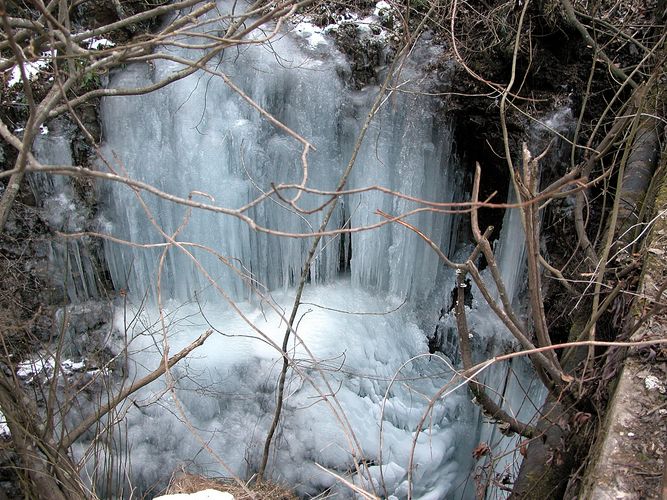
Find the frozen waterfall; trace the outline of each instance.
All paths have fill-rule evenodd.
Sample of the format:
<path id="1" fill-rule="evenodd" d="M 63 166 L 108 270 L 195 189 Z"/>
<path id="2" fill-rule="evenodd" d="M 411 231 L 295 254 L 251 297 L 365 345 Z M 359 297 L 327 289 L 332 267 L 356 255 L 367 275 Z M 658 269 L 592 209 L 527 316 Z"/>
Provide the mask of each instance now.
<path id="1" fill-rule="evenodd" d="M 185 199 L 192 192 L 194 199 L 236 209 L 270 190 L 272 184 L 301 182 L 301 144 L 262 117 L 218 77 L 197 73 L 162 90 L 142 97 L 110 98 L 103 101 L 105 156 L 110 167 Z M 333 191 L 351 154 L 352 146 L 378 89 L 352 93 L 338 74 L 350 71 L 345 61 L 332 47 L 325 55 L 306 50 L 288 36 L 267 47 L 249 46 L 219 62 L 231 79 L 262 107 L 317 148 L 308 155 L 310 187 Z M 438 123 L 428 99 L 415 95 L 396 94 L 382 107 L 362 147 L 348 187 L 352 189 L 376 185 L 434 201 L 452 201 L 458 186 L 448 126 Z M 259 234 L 237 218 L 196 210 L 177 239 L 215 249 L 271 290 L 293 286 L 298 279 L 310 240 Z M 431 296 L 435 280 L 419 278 L 439 274 L 438 257 L 414 235 L 399 226 L 386 226 L 380 230 L 352 235 L 351 281 L 356 285 L 423 300 Z M 120 186 L 109 192 L 109 230 L 119 237 L 137 243 L 154 243 L 164 241 L 132 191 Z M 139 295 L 149 286 L 154 290 L 159 250 L 149 251 L 110 244 L 107 253 L 114 283 Z M 329 230 L 347 225 L 356 228 L 378 223 L 377 208 L 396 215 L 417 208 L 417 204 L 374 191 L 344 197 L 330 223 Z M 320 226 L 323 210 L 307 216 L 295 212 L 286 202 L 274 196 L 247 212 L 262 227 L 292 233 L 310 233 Z M 186 301 L 210 286 L 190 260 L 179 252 L 170 252 L 165 266 L 164 295 Z M 313 283 L 326 283 L 337 277 L 350 249 L 349 237 L 326 237 L 310 274 Z M 250 298 L 248 286 L 216 256 L 199 249 L 190 249 L 217 282 L 236 299 Z M 153 67 L 134 65 L 112 79 L 112 85 L 122 87 L 143 86 L 160 79 L 177 69 L 177 65 L 159 62 Z M 186 210 L 181 206 L 150 195 L 143 195 L 156 223 L 169 235 L 181 224 Z M 432 236 L 448 250 L 453 217 L 424 213 L 409 220 Z M 298 204 L 307 210 L 326 202 L 326 197 L 304 194 Z"/>
<path id="2" fill-rule="evenodd" d="M 412 493 L 418 499 L 472 498 L 474 490 L 472 449 L 482 440 L 514 446 L 514 442 L 495 434 L 459 382 L 430 409 L 428 399 L 452 380 L 453 364 L 444 354 L 430 356 L 426 337 L 453 318 L 440 312 L 449 302 L 455 277 L 419 237 L 396 223 L 364 232 L 359 230 L 383 220 L 375 210 L 397 215 L 422 207 L 414 201 L 369 188 L 375 186 L 437 203 L 465 199 L 464 180 L 453 151 L 451 126 L 437 99 L 415 92 L 429 83 L 421 71 L 440 49 L 425 41 L 416 49 L 372 122 L 346 188 L 355 191 L 342 197 L 327 229 L 350 228 L 351 234 L 325 236 L 318 249 L 288 354 L 295 360 L 288 381 L 286 405 L 269 465 L 273 479 L 286 482 L 304 496 L 329 490 L 351 499 L 351 491 L 324 468 L 385 498 L 406 498 L 412 443 L 422 415 L 431 412 L 414 445 Z M 289 237 L 261 232 L 234 215 L 184 207 L 165 198 L 117 183 L 99 185 L 99 230 L 113 237 L 104 241 L 106 259 L 114 285 L 128 300 L 117 307 L 116 328 L 129 342 L 129 377 L 140 377 L 159 364 L 166 341 L 172 355 L 208 329 L 215 332 L 205 345 L 173 370 L 173 394 L 161 379 L 147 387 L 126 409 L 125 425 L 117 431 L 118 474 L 146 494 L 158 492 L 179 465 L 203 474 L 250 476 L 256 469 L 275 405 L 275 386 L 281 356 L 278 350 L 308 247 L 323 218 L 323 210 L 300 214 L 289 205 L 295 189 L 265 198 L 243 213 L 264 229 L 305 236 Z M 214 74 L 201 72 L 143 96 L 105 98 L 100 105 L 104 140 L 99 168 L 146 183 L 169 195 L 227 209 L 242 208 L 279 185 L 302 181 L 302 144 L 264 117 Z M 326 36 L 302 28 L 280 36 L 269 44 L 240 46 L 226 52 L 209 66 L 223 72 L 256 103 L 315 147 L 308 154 L 308 188 L 327 192 L 335 189 L 378 88 L 355 90 L 347 86 L 351 65 Z M 536 408 L 521 401 L 540 395 L 529 368 L 497 366 L 482 377 L 528 419 Z M 504 328 L 477 296 L 469 313 L 479 357 L 492 355 L 511 343 Z M 457 251 L 459 219 L 451 214 L 423 211 L 406 219 L 452 256 Z M 111 87 L 143 87 L 180 69 L 180 64 L 158 60 L 150 64 L 129 66 L 109 78 Z M 310 211 L 328 200 L 328 196 L 307 191 L 298 200 L 299 207 Z M 520 220 L 508 217 L 500 239 L 520 233 Z M 89 477 L 94 477 L 103 458 L 94 454 L 87 463 Z M 162 253 L 165 257 L 158 290 L 158 271 Z M 359 475 L 355 461 L 368 468 Z M 88 443 L 79 443 L 81 456 Z M 165 250 L 168 237 L 176 241 Z"/>

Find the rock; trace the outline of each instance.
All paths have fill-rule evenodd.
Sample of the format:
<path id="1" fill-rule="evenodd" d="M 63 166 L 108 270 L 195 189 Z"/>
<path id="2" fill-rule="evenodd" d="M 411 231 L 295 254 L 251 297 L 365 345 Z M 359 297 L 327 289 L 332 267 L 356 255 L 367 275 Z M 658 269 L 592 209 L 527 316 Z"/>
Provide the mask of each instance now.
<path id="1" fill-rule="evenodd" d="M 110 304 L 98 301 L 89 301 L 78 304 L 70 305 L 57 310 L 54 325 L 56 336 L 65 335 L 66 355 L 79 358 L 89 357 L 108 348 L 111 338 L 111 328 L 112 310 Z"/>

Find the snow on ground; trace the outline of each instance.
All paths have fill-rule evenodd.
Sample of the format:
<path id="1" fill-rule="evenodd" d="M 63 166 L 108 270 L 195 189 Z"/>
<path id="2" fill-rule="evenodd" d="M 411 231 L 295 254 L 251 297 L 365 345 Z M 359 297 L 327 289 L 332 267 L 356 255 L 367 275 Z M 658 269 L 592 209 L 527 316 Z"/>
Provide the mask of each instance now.
<path id="1" fill-rule="evenodd" d="M 328 43 L 327 39 L 323 36 L 324 30 L 309 22 L 299 22 L 294 28 L 293 32 L 300 37 L 305 39 L 311 47 L 316 47 L 319 45 L 327 45 Z"/>
<path id="2" fill-rule="evenodd" d="M 41 57 L 35 61 L 27 61 L 23 64 L 23 68 L 26 74 L 26 76 L 29 80 L 34 81 L 44 69 L 48 67 L 51 61 L 56 54 L 49 51 L 42 53 Z M 18 64 L 11 69 L 11 74 L 7 83 L 10 88 L 21 82 L 21 70 Z"/>
<path id="3" fill-rule="evenodd" d="M 382 0 L 377 3 L 376 4 L 374 11 L 374 15 L 379 17 L 385 15 L 390 12 L 394 10 L 392 6 L 387 2 L 383 0 Z"/>
<path id="4" fill-rule="evenodd" d="M 42 353 L 34 356 L 19 363 L 16 368 L 16 373 L 17 377 L 27 383 L 31 383 L 39 376 L 43 376 L 48 380 L 53 376 L 56 363 L 52 354 Z M 61 375 L 69 376 L 75 373 L 84 371 L 86 366 L 85 359 L 77 362 L 67 359 L 61 362 L 59 373 Z"/>
<path id="5" fill-rule="evenodd" d="M 114 42 L 104 38 L 100 37 L 93 37 L 85 41 L 85 42 L 89 48 L 95 50 L 114 47 L 115 46 Z"/>
<path id="6" fill-rule="evenodd" d="M 0 413 L 0 439 L 8 439 L 11 437 L 11 433 L 5 417 L 1 410 Z"/>

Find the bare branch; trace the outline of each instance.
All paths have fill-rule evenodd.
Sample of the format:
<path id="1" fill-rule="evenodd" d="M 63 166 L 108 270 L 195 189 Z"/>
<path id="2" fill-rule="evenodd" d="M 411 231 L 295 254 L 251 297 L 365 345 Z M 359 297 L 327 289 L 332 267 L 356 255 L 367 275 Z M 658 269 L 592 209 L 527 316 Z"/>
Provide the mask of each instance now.
<path id="1" fill-rule="evenodd" d="M 102 417 L 110 411 L 127 400 L 127 398 L 142 388 L 161 377 L 165 372 L 187 356 L 194 350 L 203 344 L 214 331 L 209 329 L 194 341 L 170 358 L 165 363 L 164 358 L 158 367 L 151 372 L 120 391 L 106 403 L 96 408 L 94 412 L 77 425 L 74 429 L 68 431 L 60 445 L 61 448 L 66 450 L 75 442 L 93 425 Z"/>

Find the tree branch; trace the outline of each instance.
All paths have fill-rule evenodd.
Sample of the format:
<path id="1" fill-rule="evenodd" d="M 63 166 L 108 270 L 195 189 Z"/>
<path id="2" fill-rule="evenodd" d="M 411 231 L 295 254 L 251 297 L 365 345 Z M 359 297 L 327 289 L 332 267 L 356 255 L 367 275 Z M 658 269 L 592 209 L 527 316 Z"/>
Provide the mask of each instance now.
<path id="1" fill-rule="evenodd" d="M 97 408 L 92 414 L 87 417 L 72 430 L 67 432 L 60 444 L 60 448 L 66 450 L 93 425 L 114 408 L 125 401 L 128 397 L 147 385 L 154 381 L 164 374 L 166 370 L 172 367 L 187 356 L 195 349 L 203 344 L 214 331 L 209 329 L 194 341 L 170 358 L 165 365 L 164 358 L 158 367 L 147 375 L 136 381 L 130 386 L 122 390 L 115 396 L 111 400 Z"/>

